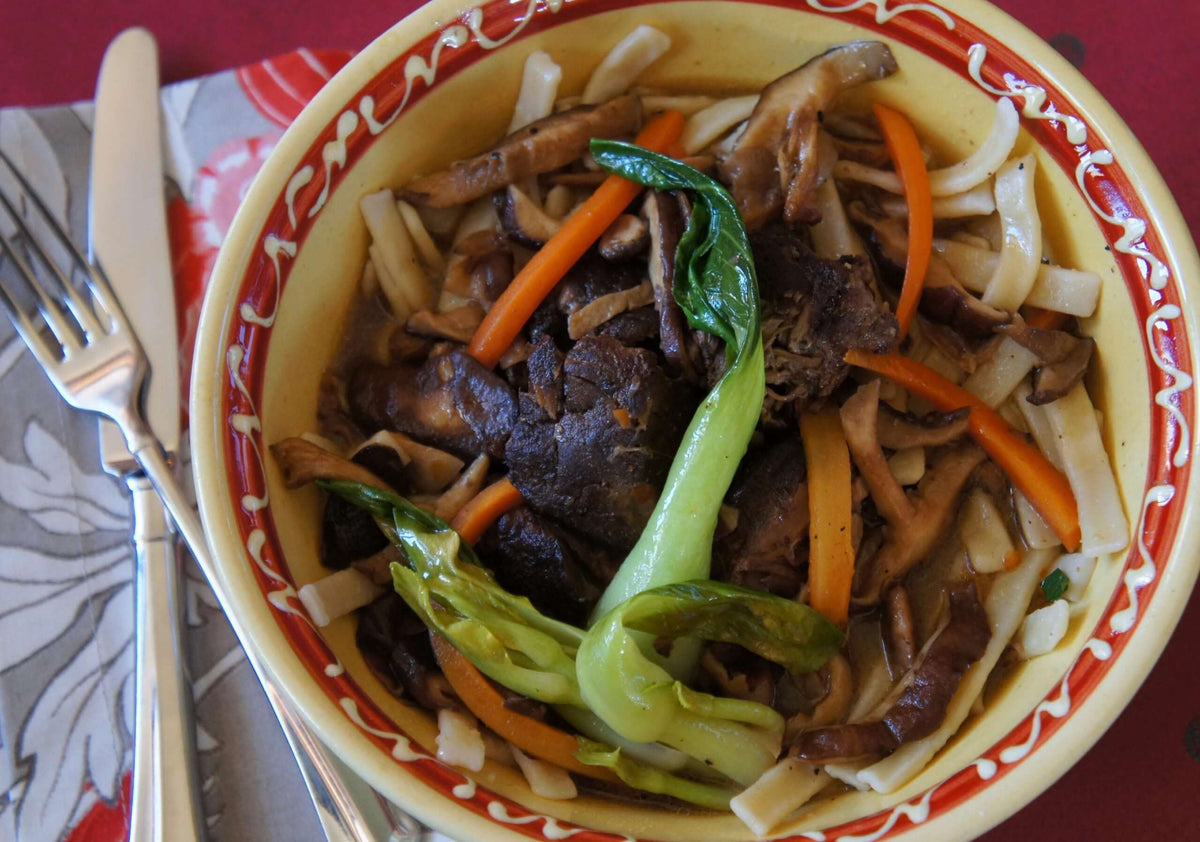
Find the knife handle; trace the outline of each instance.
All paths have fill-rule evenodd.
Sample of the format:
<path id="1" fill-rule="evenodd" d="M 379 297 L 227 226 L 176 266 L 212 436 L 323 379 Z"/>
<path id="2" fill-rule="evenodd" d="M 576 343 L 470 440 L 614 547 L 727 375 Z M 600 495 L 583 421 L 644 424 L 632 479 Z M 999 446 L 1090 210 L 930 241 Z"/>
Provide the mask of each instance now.
<path id="1" fill-rule="evenodd" d="M 167 514 L 149 479 L 138 472 L 125 477 L 133 502 L 133 541 L 136 555 L 135 594 L 136 635 L 134 752 L 132 778 L 130 842 L 196 842 L 203 840 L 195 747 L 195 729 L 192 711 L 192 687 L 182 646 L 178 556 L 174 535 L 168 528 Z"/>
<path id="2" fill-rule="evenodd" d="M 329 752 L 280 692 L 276 681 L 239 614 L 234 609 L 230 587 L 220 575 L 211 557 L 199 517 L 186 499 L 160 446 L 138 415 L 132 415 L 120 421 L 130 451 L 153 485 L 226 614 L 227 619 L 264 691 L 298 764 L 328 842 L 369 842 L 375 838 L 369 819 L 334 766 Z M 393 809 L 392 814 L 402 825 L 390 835 L 399 842 L 422 839 L 422 829 L 418 821 Z"/>

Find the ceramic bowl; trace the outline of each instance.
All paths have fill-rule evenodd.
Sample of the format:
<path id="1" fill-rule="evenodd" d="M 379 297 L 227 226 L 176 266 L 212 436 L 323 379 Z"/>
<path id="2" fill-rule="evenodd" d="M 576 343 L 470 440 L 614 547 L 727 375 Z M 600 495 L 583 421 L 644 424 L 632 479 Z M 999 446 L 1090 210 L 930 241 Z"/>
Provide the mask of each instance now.
<path id="1" fill-rule="evenodd" d="M 999 11 L 981 2 L 891 4 L 881 0 L 753 0 L 637 4 L 634 0 L 491 0 L 464 13 L 459 0 L 435 0 L 383 34 L 331 80 L 284 135 L 250 190 L 221 252 L 201 318 L 191 408 L 195 475 L 204 523 L 237 611 L 293 701 L 335 752 L 385 796 L 459 840 L 574 839 L 735 840 L 751 834 L 731 815 L 683 814 L 584 797 L 564 803 L 538 799 L 514 770 L 493 764 L 471 778 L 434 760 L 432 720 L 388 694 L 367 668 L 354 643 L 354 619 L 345 618 L 317 631 L 296 599 L 296 588 L 319 577 L 317 492 L 286 492 L 266 446 L 314 427 L 319 378 L 335 347 L 365 258 L 367 236 L 356 205 L 361 195 L 479 150 L 504 132 L 517 93 L 523 59 L 534 49 L 546 49 L 565 69 L 560 92 L 578 91 L 606 49 L 641 22 L 669 33 L 675 45 L 641 80 L 650 86 L 750 91 L 835 43 L 866 37 L 887 40 L 902 72 L 859 93 L 897 105 L 950 154 L 965 154 L 987 134 L 996 97 L 1011 97 L 1023 114 L 1020 147 L 1039 156 L 1037 195 L 1046 234 L 1060 264 L 1098 271 L 1105 281 L 1098 313 L 1084 327 L 1099 343 L 1091 387 L 1134 533 L 1128 552 L 1099 564 L 1087 602 L 1061 647 L 1018 668 L 983 715 L 975 716 L 919 777 L 894 794 L 851 793 L 821 803 L 779 830 L 803 839 L 966 839 L 997 823 L 1041 793 L 1092 745 L 1132 696 L 1169 638 L 1198 572 L 1197 521 L 1190 500 L 1195 409 L 1197 254 L 1162 179 L 1128 129 L 1088 83 L 1046 44 Z"/>

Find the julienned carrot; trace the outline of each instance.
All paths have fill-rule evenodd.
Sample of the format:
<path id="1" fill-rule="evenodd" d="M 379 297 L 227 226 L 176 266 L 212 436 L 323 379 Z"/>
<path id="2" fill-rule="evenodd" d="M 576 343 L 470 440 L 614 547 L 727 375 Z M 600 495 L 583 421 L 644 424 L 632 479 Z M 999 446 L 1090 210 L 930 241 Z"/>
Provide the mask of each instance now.
<path id="1" fill-rule="evenodd" d="M 1061 312 L 1039 308 L 1027 305 L 1023 310 L 1023 314 L 1026 324 L 1032 327 L 1047 330 L 1058 330 L 1063 328 L 1070 319 L 1069 315 Z"/>
<path id="2" fill-rule="evenodd" d="M 523 499 L 519 491 L 506 477 L 485 488 L 463 506 L 451 521 L 450 525 L 469 544 L 475 544 L 490 525 L 503 514 L 519 505 Z"/>
<path id="3" fill-rule="evenodd" d="M 807 466 L 810 521 L 809 585 L 809 605 L 831 621 L 844 627 L 847 623 L 854 569 L 851 522 L 852 509 L 850 456 L 838 413 L 834 408 L 815 414 L 803 413 L 800 419 L 801 433 Z"/>
<path id="4" fill-rule="evenodd" d="M 446 678 L 459 698 L 476 717 L 501 737 L 526 752 L 571 771 L 608 781 L 619 782 L 615 775 L 605 768 L 583 764 L 574 757 L 580 747 L 576 738 L 561 730 L 507 708 L 503 697 L 475 666 L 441 635 L 431 632 L 430 636 L 435 656 Z M 468 544 L 474 544 L 493 521 L 522 501 L 521 495 L 506 477 L 487 487 L 463 507 L 450 524 Z"/>
<path id="5" fill-rule="evenodd" d="M 468 352 L 486 367 L 492 368 L 545 297 L 587 250 L 619 216 L 643 188 L 639 185 L 611 174 L 529 261 L 492 307 L 472 337 Z M 648 122 L 634 142 L 657 153 L 669 149 L 682 132 L 685 117 L 678 111 L 667 111 Z"/>
<path id="6" fill-rule="evenodd" d="M 905 335 L 918 306 L 932 248 L 933 222 L 932 199 L 926 165 L 915 130 L 903 114 L 877 102 L 874 106 L 874 111 L 902 186 L 908 209 L 908 248 L 903 285 L 896 313 L 902 339 Z"/>
<path id="7" fill-rule="evenodd" d="M 606 781 L 619 782 L 616 776 L 605 767 L 585 765 L 574 757 L 580 748 L 577 739 L 564 731 L 507 708 L 503 697 L 487 679 L 450 643 L 441 635 L 430 633 L 434 654 L 443 673 L 459 698 L 477 718 L 501 737 L 525 752 L 573 772 Z"/>
<path id="8" fill-rule="evenodd" d="M 1067 478 L 1039 451 L 1028 443 L 996 412 L 973 395 L 923 364 L 894 353 L 877 355 L 853 349 L 845 354 L 846 363 L 873 371 L 903 386 L 943 411 L 951 411 L 966 406 L 971 407 L 970 428 L 973 437 L 1008 476 L 1060 538 L 1068 551 L 1073 551 L 1079 546 L 1081 535 L 1076 501 Z"/>

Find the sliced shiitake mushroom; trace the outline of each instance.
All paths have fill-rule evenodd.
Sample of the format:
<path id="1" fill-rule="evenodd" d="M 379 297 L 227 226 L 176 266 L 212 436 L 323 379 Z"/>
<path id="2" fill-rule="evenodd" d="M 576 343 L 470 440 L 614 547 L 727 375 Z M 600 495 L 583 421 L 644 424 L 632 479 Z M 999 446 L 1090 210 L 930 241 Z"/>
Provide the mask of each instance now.
<path id="1" fill-rule="evenodd" d="M 645 222 L 637 216 L 630 214 L 621 214 L 601 236 L 598 242 L 598 249 L 601 256 L 608 260 L 615 261 L 631 260 L 644 253 L 649 243 L 649 231 Z"/>
<path id="2" fill-rule="evenodd" d="M 889 48 L 880 41 L 862 41 L 836 46 L 769 84 L 762 92 L 759 101 L 733 151 L 718 162 L 718 170 L 729 187 L 749 229 L 759 228 L 781 210 L 788 224 L 816 222 L 819 216 L 811 200 L 818 183 L 817 132 L 820 114 L 841 92 L 865 82 L 882 79 L 896 72 L 898 66 Z"/>
<path id="3" fill-rule="evenodd" d="M 546 243 L 561 227 L 561 222 L 545 213 L 538 204 L 515 185 L 509 185 L 505 190 L 496 193 L 494 199 L 503 229 L 513 241 L 530 248 L 537 249 Z"/>
<path id="4" fill-rule="evenodd" d="M 489 151 L 454 164 L 447 169 L 414 179 L 401 197 L 414 204 L 436 207 L 449 207 L 469 202 L 529 177 L 552 171 L 571 163 L 584 155 L 592 138 L 621 138 L 633 135 L 642 125 L 642 109 L 639 97 L 631 95 L 616 98 L 594 106 L 580 106 L 537 121 L 507 136 Z"/>
<path id="5" fill-rule="evenodd" d="M 1064 396 L 1082 379 L 1088 368 L 1095 351 L 1095 341 L 1089 337 L 1078 337 L 1064 331 L 1034 328 L 1020 320 L 1001 329 L 1007 336 L 1037 355 L 1040 367 L 1034 375 L 1032 391 L 1026 399 L 1033 405 L 1044 405 Z"/>

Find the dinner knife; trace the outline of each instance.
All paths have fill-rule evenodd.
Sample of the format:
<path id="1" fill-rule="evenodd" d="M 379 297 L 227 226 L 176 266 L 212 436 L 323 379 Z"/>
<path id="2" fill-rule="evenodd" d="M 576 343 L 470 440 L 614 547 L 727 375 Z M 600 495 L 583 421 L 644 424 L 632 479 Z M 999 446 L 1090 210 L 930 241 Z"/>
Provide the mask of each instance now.
<path id="1" fill-rule="evenodd" d="M 141 28 L 119 34 L 105 54 L 98 83 L 94 124 L 89 222 L 89 255 L 105 273 L 152 367 L 143 400 L 144 416 L 169 455 L 176 450 L 180 437 L 175 312 L 164 206 L 159 117 L 157 49 L 152 35 Z M 193 842 L 201 837 L 190 692 L 178 627 L 176 558 L 161 504 L 149 480 L 138 472 L 117 426 L 101 422 L 101 451 L 106 470 L 125 478 L 133 496 L 138 578 L 138 674 L 135 730 L 150 738 L 135 737 L 130 842 Z M 393 806 L 386 809 L 373 791 L 335 760 L 279 691 L 258 657 L 246 651 L 294 756 L 328 842 L 364 842 L 375 839 L 410 842 L 424 838 L 421 824 Z"/>
<path id="2" fill-rule="evenodd" d="M 98 77 L 93 132 L 88 216 L 90 257 L 105 273 L 152 366 L 142 398 L 146 420 L 170 457 L 176 452 L 181 434 L 176 317 L 165 211 L 160 125 L 158 57 L 154 36 L 142 28 L 122 32 L 106 50 Z M 126 480 L 133 502 L 133 541 L 135 549 L 135 721 L 130 842 L 194 842 L 202 838 L 190 680 L 182 646 L 179 603 L 179 558 L 169 519 L 153 487 L 129 453 L 119 427 L 105 419 L 100 421 L 101 460 L 106 470 Z"/>

